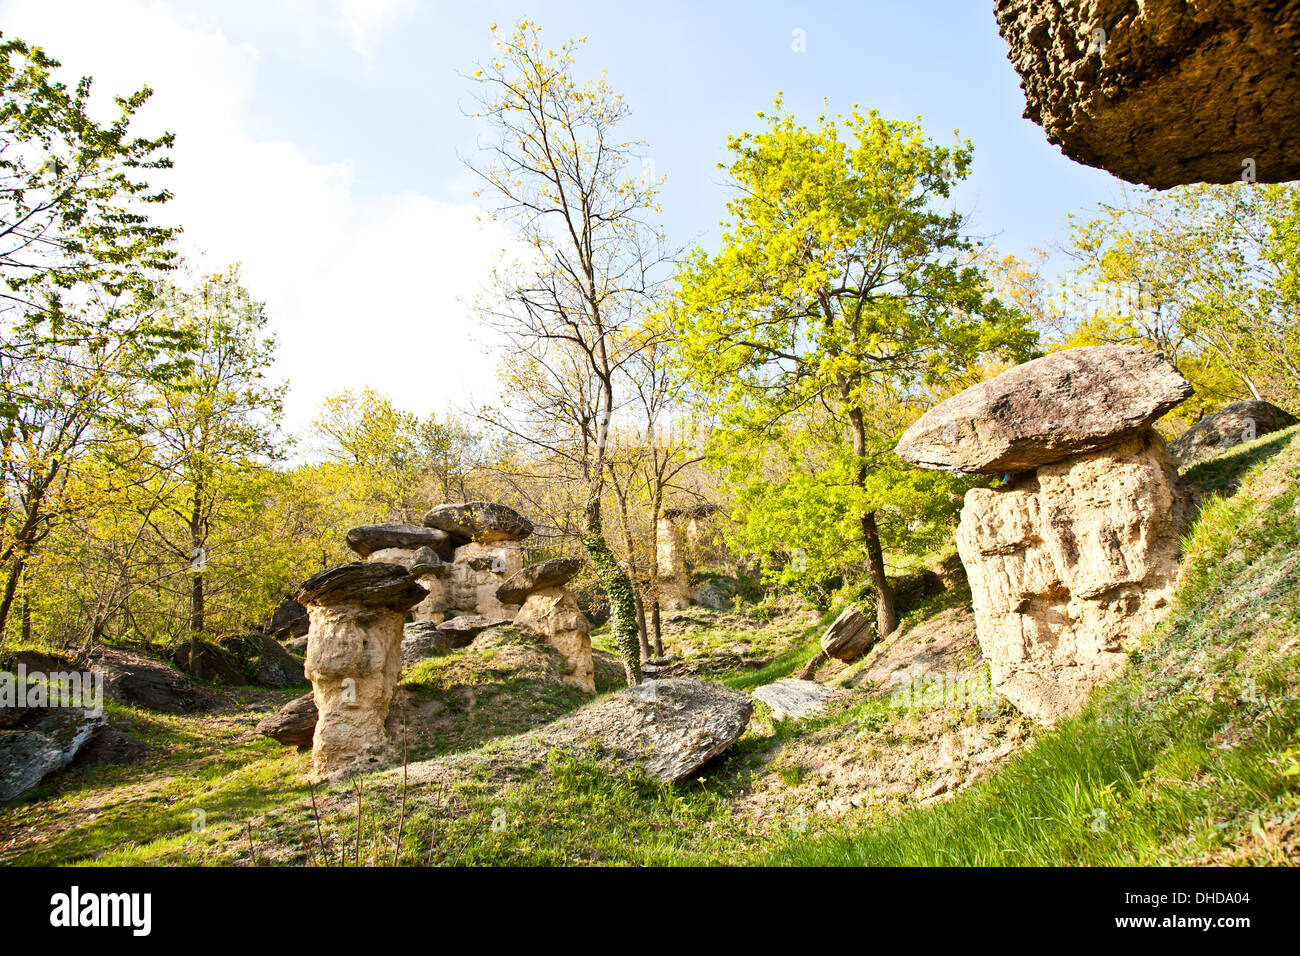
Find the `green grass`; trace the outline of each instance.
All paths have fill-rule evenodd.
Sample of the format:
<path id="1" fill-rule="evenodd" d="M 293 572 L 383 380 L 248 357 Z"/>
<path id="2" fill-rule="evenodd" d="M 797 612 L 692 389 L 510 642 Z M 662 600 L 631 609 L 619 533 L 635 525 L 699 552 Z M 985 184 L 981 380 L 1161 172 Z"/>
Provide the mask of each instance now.
<path id="1" fill-rule="evenodd" d="M 807 865 L 1130 865 L 1241 860 L 1282 863 L 1286 850 L 1269 836 L 1300 820 L 1300 776 L 1296 759 L 1300 712 L 1300 641 L 1300 445 L 1270 461 L 1294 436 L 1295 430 L 1236 450 L 1194 469 L 1202 486 L 1241 487 L 1240 495 L 1207 501 L 1186 541 L 1187 569 L 1170 616 L 1118 680 L 1096 692 L 1086 711 L 1045 734 L 992 778 L 948 802 L 907 812 L 872 830 L 846 826 L 811 839 L 788 839 L 762 857 L 767 863 Z"/>

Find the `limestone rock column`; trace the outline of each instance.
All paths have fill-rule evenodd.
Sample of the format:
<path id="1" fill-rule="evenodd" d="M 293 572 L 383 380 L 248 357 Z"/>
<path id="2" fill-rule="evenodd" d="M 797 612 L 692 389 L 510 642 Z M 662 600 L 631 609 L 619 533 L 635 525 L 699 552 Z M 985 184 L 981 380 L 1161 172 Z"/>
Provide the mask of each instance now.
<path id="1" fill-rule="evenodd" d="M 427 596 L 425 591 L 405 569 L 398 565 L 361 561 L 329 568 L 304 582 L 296 598 L 307 607 L 311 623 L 304 671 L 312 683 L 318 717 L 312 741 L 311 778 L 330 779 L 370 768 L 388 757 L 389 749 L 385 723 L 401 667 L 401 646 L 406 610 Z"/>
<path id="2" fill-rule="evenodd" d="M 581 570 L 585 562 L 580 558 L 558 558 L 525 567 L 511 576 L 496 592 L 497 599 L 506 604 L 523 603 L 514 621 L 516 625 L 541 634 L 563 659 L 561 675 L 563 681 L 589 692 L 595 692 L 593 661 L 590 638 L 590 624 L 571 593 L 563 586 Z"/>
<path id="3" fill-rule="evenodd" d="M 1049 723 L 1078 709 L 1092 688 L 1122 668 L 1128 651 L 1166 615 L 1177 574 L 1185 501 L 1173 456 L 1151 423 L 1191 394 L 1191 387 L 1164 356 L 1133 346 L 1101 346 L 1063 350 L 1016 367 L 964 391 L 929 410 L 905 432 L 895 452 L 913 464 L 953 471 L 1004 476 L 1000 486 L 970 489 L 966 494 L 957 535 L 958 549 L 971 586 L 979 642 L 997 690 L 1030 718 Z"/>

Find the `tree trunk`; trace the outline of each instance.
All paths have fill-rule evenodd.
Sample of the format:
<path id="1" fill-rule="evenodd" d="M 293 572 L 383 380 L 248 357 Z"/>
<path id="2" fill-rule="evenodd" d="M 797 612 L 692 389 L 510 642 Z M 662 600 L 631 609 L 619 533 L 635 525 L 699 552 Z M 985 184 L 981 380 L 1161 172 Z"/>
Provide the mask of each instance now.
<path id="1" fill-rule="evenodd" d="M 0 646 L 3 646 L 6 632 L 8 617 L 10 613 L 16 592 L 19 579 L 25 568 L 25 557 L 15 554 L 3 595 L 0 599 Z"/>
<path id="2" fill-rule="evenodd" d="M 877 615 L 878 633 L 881 640 L 887 637 L 898 627 L 898 621 L 893 594 L 886 577 L 882 549 L 874 512 L 868 512 L 862 516 L 861 521 L 867 552 L 867 564 L 877 595 Z"/>
<path id="3" fill-rule="evenodd" d="M 587 505 L 582 536 L 584 547 L 609 600 L 610 610 L 610 627 L 614 645 L 623 661 L 628 686 L 638 685 L 641 679 L 640 656 L 635 603 L 629 576 L 616 560 L 603 534 L 598 493 Z"/>
<path id="4" fill-rule="evenodd" d="M 652 611 L 652 625 L 653 631 L 654 653 L 656 657 L 664 657 L 664 649 L 662 641 L 662 633 L 661 610 L 656 587 L 653 600 Z"/>

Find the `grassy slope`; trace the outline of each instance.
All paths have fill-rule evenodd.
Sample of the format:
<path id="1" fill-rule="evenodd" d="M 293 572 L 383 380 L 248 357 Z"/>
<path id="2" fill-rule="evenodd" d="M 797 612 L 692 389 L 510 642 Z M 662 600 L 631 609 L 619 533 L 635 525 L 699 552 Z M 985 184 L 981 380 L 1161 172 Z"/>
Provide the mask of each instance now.
<path id="1" fill-rule="evenodd" d="M 765 862 L 811 865 L 1116 865 L 1215 862 L 1300 863 L 1300 769 L 1297 730 L 1300 725 L 1300 503 L 1300 444 L 1293 429 L 1238 448 L 1185 474 L 1210 495 L 1186 540 L 1185 574 L 1170 617 L 1147 642 L 1123 677 L 1096 692 L 1085 712 L 1048 733 L 991 779 L 944 804 L 915 810 L 877 828 L 788 840 L 765 856 Z"/>
<path id="2" fill-rule="evenodd" d="M 437 731 L 411 750 L 458 755 L 455 776 L 401 787 L 401 771 L 367 778 L 360 801 L 348 784 L 317 791 L 320 827 L 300 777 L 304 757 L 251 734 L 255 712 L 204 718 L 169 718 L 137 712 L 135 729 L 160 748 L 150 766 L 84 770 L 17 806 L 0 809 L 0 861 L 30 863 L 222 863 L 339 861 L 348 846 L 351 860 L 406 863 L 557 864 L 803 863 L 808 864 L 1295 862 L 1300 772 L 1297 762 L 1300 548 L 1300 441 L 1288 446 L 1299 429 L 1244 446 L 1190 471 L 1204 491 L 1227 495 L 1243 480 L 1242 494 L 1207 503 L 1187 541 L 1188 571 L 1172 615 L 1117 682 L 1099 691 L 1087 711 L 1051 732 L 1038 732 L 1035 746 L 949 798 L 924 801 L 910 791 L 835 817 L 816 811 L 823 785 L 791 755 L 855 761 L 910 760 L 939 730 L 988 732 L 987 747 L 1010 743 L 1021 731 L 1011 716 L 981 724 L 970 712 L 897 713 L 880 702 L 850 694 L 816 721 L 774 723 L 762 706 L 739 744 L 696 779 L 678 787 L 657 786 L 633 774 L 610 774 L 598 760 L 556 752 L 534 767 L 500 760 L 494 736 L 547 720 L 575 704 L 549 681 L 513 687 L 505 727 L 495 721 L 499 659 L 458 654 L 425 665 L 406 679 L 416 705 L 435 708 Z M 723 665 L 708 675 L 743 689 L 791 673 L 812 653 L 824 622 L 796 621 L 746 635 L 729 624 L 690 635 L 700 656 Z M 760 668 L 725 664 L 740 639 L 771 660 Z M 943 595 L 915 611 L 923 617 L 952 603 Z M 206 832 L 191 831 L 192 812 L 207 811 Z M 752 813 L 757 792 L 771 797 Z"/>

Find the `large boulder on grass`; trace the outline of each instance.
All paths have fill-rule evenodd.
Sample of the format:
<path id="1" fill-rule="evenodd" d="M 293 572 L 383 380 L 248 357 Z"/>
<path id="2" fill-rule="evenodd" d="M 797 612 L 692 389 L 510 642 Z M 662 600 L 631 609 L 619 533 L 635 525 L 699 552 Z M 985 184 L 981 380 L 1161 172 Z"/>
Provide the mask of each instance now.
<path id="1" fill-rule="evenodd" d="M 905 431 L 895 450 L 900 457 L 920 467 L 967 473 L 1017 473 L 1111 446 L 1145 432 L 1151 423 L 1192 394 L 1192 387 L 1165 356 L 1141 347 L 1112 345 L 1061 350 L 1013 368 L 961 392 L 929 410 Z"/>
<path id="2" fill-rule="evenodd" d="M 856 605 L 848 605 L 827 629 L 820 641 L 821 649 L 829 656 L 845 662 L 853 661 L 870 649 L 876 638 L 876 627 L 874 622 L 860 611 Z"/>
<path id="3" fill-rule="evenodd" d="M 1268 402 L 1251 400 L 1232 403 L 1196 423 L 1170 445 L 1170 449 L 1183 466 L 1214 455 L 1236 445 L 1297 424 L 1297 418 L 1284 410 Z"/>
<path id="4" fill-rule="evenodd" d="M 318 716 L 318 712 L 313 693 L 309 692 L 284 705 L 278 712 L 265 718 L 256 725 L 256 731 L 287 746 L 295 746 L 302 749 L 311 748 Z"/>
<path id="5" fill-rule="evenodd" d="M 177 669 L 154 659 L 113 647 L 101 646 L 90 653 L 90 671 L 103 679 L 105 696 L 114 701 L 163 713 L 178 715 L 208 710 L 220 704 L 223 699 L 214 692 L 196 684 Z"/>

